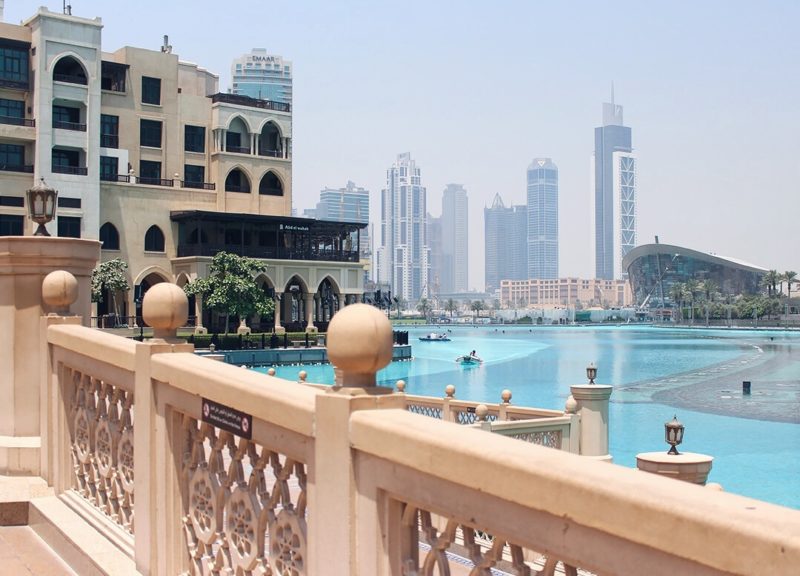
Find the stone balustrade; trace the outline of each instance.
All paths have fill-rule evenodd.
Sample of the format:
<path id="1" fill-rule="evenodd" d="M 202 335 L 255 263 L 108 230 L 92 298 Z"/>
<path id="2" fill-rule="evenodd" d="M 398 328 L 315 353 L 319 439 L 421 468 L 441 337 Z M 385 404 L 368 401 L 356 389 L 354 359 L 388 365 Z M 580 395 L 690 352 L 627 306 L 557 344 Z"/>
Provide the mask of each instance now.
<path id="1" fill-rule="evenodd" d="M 139 344 L 48 315 L 38 327 L 47 344 L 29 357 L 42 365 L 40 404 L 42 473 L 57 495 L 131 560 L 140 574 L 169 574 L 424 575 L 449 573 L 454 553 L 464 556 L 476 576 L 498 568 L 513 574 L 576 574 L 579 568 L 599 574 L 702 575 L 791 574 L 800 566 L 800 512 L 508 438 L 478 429 L 515 425 L 509 400 L 472 411 L 449 394 L 442 400 L 442 418 L 427 418 L 408 410 L 409 396 L 375 385 L 375 373 L 391 359 L 391 326 L 374 307 L 351 304 L 334 317 L 328 331 L 330 358 L 337 367 L 337 385 L 321 390 L 195 356 L 189 346 L 174 337 L 187 302 L 178 288 L 165 284 L 151 288 L 144 312 L 159 338 Z M 581 402 L 598 402 L 595 392 L 576 400 L 568 413 L 538 414 L 540 421 L 559 426 L 576 417 Z M 464 411 L 477 426 L 453 426 Z M 594 421 L 602 420 L 602 407 L 591 404 Z M 600 453 L 605 447 L 602 438 L 593 449 Z M 149 316 L 151 304 L 162 310 Z"/>

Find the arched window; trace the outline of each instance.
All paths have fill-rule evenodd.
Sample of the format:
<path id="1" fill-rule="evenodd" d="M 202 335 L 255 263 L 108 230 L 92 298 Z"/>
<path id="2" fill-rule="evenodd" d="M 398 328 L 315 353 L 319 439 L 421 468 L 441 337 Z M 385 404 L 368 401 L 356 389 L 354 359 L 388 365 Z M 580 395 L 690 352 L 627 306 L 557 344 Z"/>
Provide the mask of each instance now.
<path id="1" fill-rule="evenodd" d="M 54 67 L 53 78 L 55 81 L 66 82 L 76 84 L 87 85 L 87 76 L 83 67 L 76 59 L 71 56 L 66 56 L 58 61 Z"/>
<path id="2" fill-rule="evenodd" d="M 165 252 L 165 242 L 163 233 L 158 226 L 154 225 L 147 230 L 145 237 L 145 245 L 144 247 L 146 252 Z"/>
<path id="3" fill-rule="evenodd" d="M 107 222 L 100 227 L 99 238 L 102 244 L 102 250 L 119 250 L 119 234 L 115 226 L 109 222 Z"/>
<path id="4" fill-rule="evenodd" d="M 272 122 L 267 122 L 259 135 L 258 144 L 259 145 L 258 154 L 262 156 L 283 157 L 281 141 L 282 140 L 280 132 L 277 126 Z"/>
<path id="5" fill-rule="evenodd" d="M 283 186 L 281 181 L 275 173 L 268 171 L 262 178 L 259 187 L 259 194 L 264 195 L 283 196 Z"/>
<path id="6" fill-rule="evenodd" d="M 225 192 L 233 192 L 250 193 L 250 183 L 246 175 L 238 168 L 231 171 L 226 178 L 225 185 Z"/>

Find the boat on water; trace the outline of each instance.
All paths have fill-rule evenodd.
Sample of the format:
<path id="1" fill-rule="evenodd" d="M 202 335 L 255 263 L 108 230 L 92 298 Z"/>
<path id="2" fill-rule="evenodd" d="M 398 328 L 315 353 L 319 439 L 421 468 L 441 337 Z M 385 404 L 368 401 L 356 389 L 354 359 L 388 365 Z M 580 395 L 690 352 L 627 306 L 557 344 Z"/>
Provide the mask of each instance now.
<path id="1" fill-rule="evenodd" d="M 481 358 L 472 353 L 466 355 L 460 356 L 456 358 L 456 362 L 457 362 L 463 366 L 478 365 L 484 361 Z"/>
<path id="2" fill-rule="evenodd" d="M 451 340 L 445 332 L 440 333 L 432 332 L 424 336 L 419 337 L 419 341 L 442 341 L 447 342 Z"/>

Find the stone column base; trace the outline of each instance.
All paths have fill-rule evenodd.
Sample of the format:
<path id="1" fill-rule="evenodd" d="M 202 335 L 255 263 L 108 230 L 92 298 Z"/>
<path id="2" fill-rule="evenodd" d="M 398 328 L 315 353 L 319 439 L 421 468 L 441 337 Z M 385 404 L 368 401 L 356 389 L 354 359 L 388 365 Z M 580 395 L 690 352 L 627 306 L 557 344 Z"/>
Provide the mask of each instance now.
<path id="1" fill-rule="evenodd" d="M 196 326 L 194 329 L 194 334 L 199 335 L 204 335 L 208 334 L 208 329 L 203 326 Z"/>
<path id="2" fill-rule="evenodd" d="M 683 453 L 676 455 L 671 455 L 664 452 L 637 453 L 637 468 L 643 471 L 698 484 L 705 485 L 712 466 L 713 457 L 701 454 L 689 453 Z"/>
<path id="3" fill-rule="evenodd" d="M 274 333 L 277 335 L 282 335 L 286 333 L 286 328 L 282 326 L 278 326 L 274 328 Z"/>
<path id="4" fill-rule="evenodd" d="M 305 332 L 307 333 L 311 333 L 315 334 L 318 333 L 318 328 L 315 326 L 310 326 L 306 328 Z"/>

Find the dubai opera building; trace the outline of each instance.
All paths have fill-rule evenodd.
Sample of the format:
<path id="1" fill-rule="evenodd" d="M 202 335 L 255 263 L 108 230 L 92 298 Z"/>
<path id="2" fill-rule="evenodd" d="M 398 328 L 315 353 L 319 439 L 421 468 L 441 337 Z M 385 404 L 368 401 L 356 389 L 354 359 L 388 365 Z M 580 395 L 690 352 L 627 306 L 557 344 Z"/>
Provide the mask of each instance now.
<path id="1" fill-rule="evenodd" d="M 698 251 L 679 246 L 658 243 L 641 245 L 627 253 L 623 261 L 623 269 L 627 271 L 635 304 L 641 307 L 671 307 L 671 288 L 675 284 L 694 280 L 700 282 L 707 280 L 713 281 L 721 294 L 728 296 L 755 294 L 759 292 L 760 283 L 767 270 L 763 268 L 735 259 Z"/>

